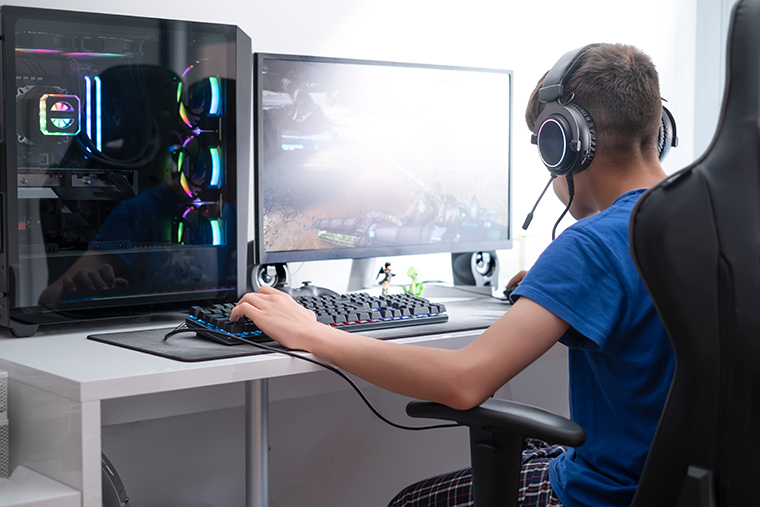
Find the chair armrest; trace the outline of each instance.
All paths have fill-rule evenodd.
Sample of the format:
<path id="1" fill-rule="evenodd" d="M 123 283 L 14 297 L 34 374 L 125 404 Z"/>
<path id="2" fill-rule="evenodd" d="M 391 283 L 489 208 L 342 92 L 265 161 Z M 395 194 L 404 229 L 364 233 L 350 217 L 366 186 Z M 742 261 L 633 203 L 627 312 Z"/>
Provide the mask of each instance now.
<path id="1" fill-rule="evenodd" d="M 540 439 L 552 444 L 579 446 L 585 441 L 586 435 L 582 427 L 576 423 L 566 418 L 540 408 L 512 401 L 491 398 L 478 407 L 467 410 L 457 410 L 438 403 L 421 401 L 410 401 L 405 409 L 410 417 L 450 420 L 467 426 L 493 429 L 525 437 Z"/>

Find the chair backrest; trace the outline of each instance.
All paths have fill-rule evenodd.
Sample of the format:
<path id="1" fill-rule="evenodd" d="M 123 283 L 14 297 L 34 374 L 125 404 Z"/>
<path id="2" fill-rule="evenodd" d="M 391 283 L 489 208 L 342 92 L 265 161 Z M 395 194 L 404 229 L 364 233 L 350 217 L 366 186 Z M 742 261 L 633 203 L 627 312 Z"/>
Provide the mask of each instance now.
<path id="1" fill-rule="evenodd" d="M 631 253 L 672 341 L 676 357 L 675 376 L 634 501 L 633 506 L 679 505 L 689 466 L 713 473 L 707 484 L 714 488 L 714 500 L 722 507 L 760 504 L 760 329 L 760 0 L 742 0 L 734 9 L 729 33 L 726 87 L 718 129 L 709 149 L 698 161 L 645 192 L 631 215 Z M 712 505 L 708 500 L 696 505 Z"/>

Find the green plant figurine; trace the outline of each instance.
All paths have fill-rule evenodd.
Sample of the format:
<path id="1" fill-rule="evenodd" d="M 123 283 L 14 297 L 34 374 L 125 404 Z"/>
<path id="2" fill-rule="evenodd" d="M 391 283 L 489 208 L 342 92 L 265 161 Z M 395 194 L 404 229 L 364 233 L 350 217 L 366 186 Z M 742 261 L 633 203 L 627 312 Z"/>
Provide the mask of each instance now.
<path id="1" fill-rule="evenodd" d="M 410 286 L 403 286 L 404 293 L 410 293 L 416 296 L 421 296 L 424 290 L 424 284 L 419 281 L 421 275 L 418 269 L 412 266 L 408 269 L 407 275 L 412 278 Z"/>

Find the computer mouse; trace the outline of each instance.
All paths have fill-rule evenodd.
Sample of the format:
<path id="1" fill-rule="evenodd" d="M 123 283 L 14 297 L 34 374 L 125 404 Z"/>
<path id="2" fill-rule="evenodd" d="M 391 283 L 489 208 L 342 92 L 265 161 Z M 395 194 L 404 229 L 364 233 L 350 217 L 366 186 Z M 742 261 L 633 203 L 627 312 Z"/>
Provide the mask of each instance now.
<path id="1" fill-rule="evenodd" d="M 295 298 L 301 296 L 306 296 L 315 297 L 323 295 L 339 295 L 338 293 L 329 289 L 322 287 L 311 285 L 311 281 L 303 281 L 301 287 L 294 289 L 289 289 L 289 294 Z"/>

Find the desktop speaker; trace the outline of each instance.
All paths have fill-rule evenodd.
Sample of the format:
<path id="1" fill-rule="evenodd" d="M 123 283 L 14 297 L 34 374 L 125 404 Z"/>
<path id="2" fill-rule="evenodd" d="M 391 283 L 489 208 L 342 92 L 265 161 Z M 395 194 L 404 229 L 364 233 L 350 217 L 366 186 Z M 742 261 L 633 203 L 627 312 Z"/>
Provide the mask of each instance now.
<path id="1" fill-rule="evenodd" d="M 254 292 L 264 285 L 280 289 L 289 287 L 290 283 L 290 274 L 286 263 L 278 263 L 276 264 L 254 264 L 248 266 L 249 272 L 248 280 L 250 285 L 249 289 Z"/>
<path id="2" fill-rule="evenodd" d="M 497 285 L 499 271 L 498 258 L 495 251 L 486 251 L 482 252 L 460 253 L 452 253 L 452 268 L 454 281 L 455 285 L 486 286 L 493 286 Z"/>

